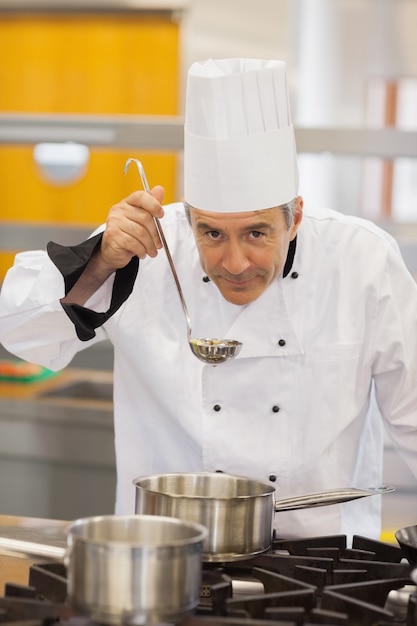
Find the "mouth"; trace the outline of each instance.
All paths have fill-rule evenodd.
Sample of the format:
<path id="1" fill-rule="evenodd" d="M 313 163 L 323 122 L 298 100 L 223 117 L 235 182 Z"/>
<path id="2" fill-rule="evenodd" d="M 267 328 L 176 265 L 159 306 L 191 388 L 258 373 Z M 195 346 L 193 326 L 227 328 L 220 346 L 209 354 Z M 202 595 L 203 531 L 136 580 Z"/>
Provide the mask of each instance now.
<path id="1" fill-rule="evenodd" d="M 233 277 L 233 278 L 222 276 L 221 279 L 227 286 L 236 289 L 243 289 L 252 284 L 255 279 L 256 281 L 257 276 L 245 277 Z"/>

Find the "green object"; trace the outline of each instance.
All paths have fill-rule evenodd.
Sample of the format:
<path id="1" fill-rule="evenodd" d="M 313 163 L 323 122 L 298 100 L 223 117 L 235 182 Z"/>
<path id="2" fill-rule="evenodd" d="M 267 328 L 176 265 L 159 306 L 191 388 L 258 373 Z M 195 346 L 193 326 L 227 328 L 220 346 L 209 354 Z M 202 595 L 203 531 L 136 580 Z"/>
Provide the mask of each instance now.
<path id="1" fill-rule="evenodd" d="M 22 360 L 0 360 L 0 382 L 7 382 L 26 383 L 39 382 L 57 375 L 60 372 L 55 372 L 41 366 L 36 366 Z"/>

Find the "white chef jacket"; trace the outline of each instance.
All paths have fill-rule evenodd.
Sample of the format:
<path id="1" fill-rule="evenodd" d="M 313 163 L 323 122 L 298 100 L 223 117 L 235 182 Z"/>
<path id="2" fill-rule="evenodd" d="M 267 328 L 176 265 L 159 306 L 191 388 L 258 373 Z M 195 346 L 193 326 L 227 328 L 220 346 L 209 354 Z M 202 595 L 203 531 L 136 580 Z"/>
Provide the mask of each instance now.
<path id="1" fill-rule="evenodd" d="M 192 234 L 180 203 L 165 207 L 164 230 L 181 282 L 195 337 L 215 337 L 241 340 L 244 346 L 236 359 L 220 366 L 206 365 L 196 359 L 189 348 L 183 311 L 165 253 L 141 261 L 132 293 L 116 313 L 99 329 L 91 341 L 81 342 L 58 300 L 64 295 L 63 277 L 44 251 L 20 253 L 4 282 L 0 304 L 0 339 L 8 350 L 27 360 L 57 370 L 66 367 L 76 352 L 107 337 L 114 345 L 114 369 L 115 443 L 118 479 L 116 513 L 134 513 L 135 490 L 132 481 L 139 476 L 154 473 L 218 470 L 252 477 L 276 487 L 276 498 L 341 487 L 370 487 L 382 483 L 383 422 L 417 477 L 417 286 L 405 266 L 393 239 L 370 222 L 323 209 L 306 212 L 298 232 L 295 258 L 289 275 L 278 277 L 256 301 L 242 307 L 225 302 L 213 282 L 205 282 Z M 380 495 L 339 505 L 275 514 L 274 523 L 279 537 L 307 536 L 341 533 L 380 537 Z M 99 312 L 108 309 L 113 282 L 112 277 L 85 305 Z M 370 402 L 374 389 L 376 402 Z"/>

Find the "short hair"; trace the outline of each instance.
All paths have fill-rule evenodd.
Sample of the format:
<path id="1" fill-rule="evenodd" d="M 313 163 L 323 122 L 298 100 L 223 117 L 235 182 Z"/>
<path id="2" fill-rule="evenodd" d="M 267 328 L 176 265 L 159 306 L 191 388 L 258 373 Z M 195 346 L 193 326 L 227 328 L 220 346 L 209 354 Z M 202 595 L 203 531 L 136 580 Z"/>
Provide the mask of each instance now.
<path id="1" fill-rule="evenodd" d="M 286 224 L 288 231 L 293 224 L 294 216 L 296 208 L 296 198 L 287 203 L 277 206 L 283 211 Z M 191 206 L 185 201 L 183 201 L 186 217 L 189 223 L 191 224 L 190 212 Z"/>

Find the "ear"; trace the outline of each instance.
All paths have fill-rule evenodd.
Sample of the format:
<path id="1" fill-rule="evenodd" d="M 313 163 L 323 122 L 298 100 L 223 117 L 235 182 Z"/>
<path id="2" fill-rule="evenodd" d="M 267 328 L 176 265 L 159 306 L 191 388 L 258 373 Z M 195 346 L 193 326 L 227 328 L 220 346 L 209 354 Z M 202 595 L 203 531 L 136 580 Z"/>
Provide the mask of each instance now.
<path id="1" fill-rule="evenodd" d="M 296 197 L 296 206 L 294 214 L 293 224 L 290 230 L 290 240 L 292 241 L 295 237 L 302 220 L 303 214 L 303 200 L 301 196 Z"/>

